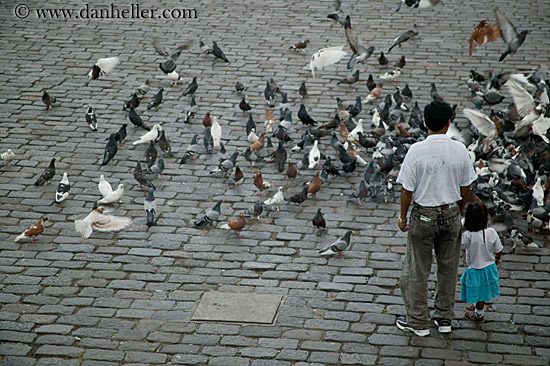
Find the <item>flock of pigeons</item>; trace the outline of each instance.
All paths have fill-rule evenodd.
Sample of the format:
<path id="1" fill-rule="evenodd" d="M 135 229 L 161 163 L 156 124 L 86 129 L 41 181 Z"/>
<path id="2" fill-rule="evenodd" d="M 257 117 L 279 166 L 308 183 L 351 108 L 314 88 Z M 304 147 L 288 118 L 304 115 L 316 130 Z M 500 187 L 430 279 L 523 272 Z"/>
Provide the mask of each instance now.
<path id="1" fill-rule="evenodd" d="M 139 160 L 133 172 L 138 185 L 148 187 L 144 208 L 147 225 L 155 225 L 158 216 L 153 179 L 162 175 L 166 158 L 173 158 L 181 164 L 190 164 L 202 150 L 197 143 L 202 139 L 205 153 L 219 152 L 219 163 L 210 174 L 218 174 L 230 185 L 240 185 L 247 178 L 240 158 L 256 170 L 252 180 L 260 195 L 266 194 L 274 185 L 264 179 L 258 165 L 274 163 L 278 172 L 284 173 L 290 185 L 307 170 L 316 170 L 314 178 L 293 194 L 285 194 L 280 186 L 271 197 L 258 201 L 247 211 L 220 227 L 239 234 L 251 220 L 259 220 L 264 212 L 291 203 L 301 206 L 310 196 L 317 200 L 316 195 L 326 183 L 354 173 L 359 167 L 363 167 L 363 178 L 350 197 L 360 205 L 367 199 L 389 201 L 395 196 L 394 185 L 401 163 L 409 147 L 428 136 L 421 109 L 408 84 L 401 88 L 395 84 L 390 92 L 384 95 L 384 87 L 398 80 L 407 61 L 403 55 L 391 70 L 375 79 L 371 74 L 367 79 L 368 95 L 347 106 L 337 97 L 334 117 L 329 122 L 319 123 L 309 115 L 306 105 L 308 96 L 306 82 L 302 82 L 299 90 L 300 106 L 297 114 L 301 127 L 294 122 L 291 99 L 273 78 L 266 82 L 264 93 L 266 103 L 263 130 L 254 120 L 250 112 L 252 108 L 243 94 L 239 107 L 248 118 L 245 127 L 248 149 L 241 151 L 227 152 L 223 143 L 222 124 L 208 111 L 203 118 L 204 133 L 194 135 L 181 158 L 175 158 L 162 123 L 148 127 L 136 110 L 150 89 L 150 79 L 138 88 L 124 105 L 130 123 L 146 132 L 133 145 L 148 145 L 145 155 L 145 168 Z M 502 234 L 510 236 L 516 246 L 537 247 L 528 231 L 548 230 L 550 207 L 550 154 L 548 134 L 550 127 L 550 72 L 540 69 L 527 74 L 479 72 L 472 70 L 469 84 L 472 106 L 462 111 L 472 124 L 461 131 L 452 123 L 448 134 L 466 145 L 478 175 L 471 199 L 484 201 L 490 209 L 493 227 L 500 225 Z M 131 219 L 110 215 L 106 206 L 119 202 L 124 194 L 124 184 L 114 190 L 101 174 L 98 189 L 102 196 L 88 216 L 75 222 L 75 230 L 87 239 L 94 231 L 118 231 L 131 224 Z M 470 55 L 476 46 L 502 38 L 507 46 L 499 61 L 516 52 L 526 39 L 527 31 L 518 33 L 513 24 L 495 7 L 497 24 L 491 25 L 485 19 L 475 28 L 470 39 Z M 337 83 L 352 85 L 360 82 L 360 65 L 373 55 L 375 49 L 361 44 L 355 35 L 350 16 L 345 14 L 337 0 L 334 12 L 327 17 L 341 24 L 352 53 L 346 67 L 354 73 Z M 153 46 L 157 53 L 166 59 L 158 66 L 175 86 L 182 79 L 176 71 L 178 57 L 192 45 L 188 42 L 170 52 L 154 41 Z M 323 69 L 338 62 L 349 53 L 341 46 L 323 48 L 312 55 L 309 65 L 314 78 Z M 115 156 L 127 135 L 126 124 L 108 137 L 101 165 L 107 165 Z M 112 72 L 119 62 L 118 56 L 100 59 L 93 65 L 85 85 Z M 183 113 L 183 123 L 191 123 L 198 111 L 195 95 L 199 85 L 195 76 L 183 91 L 183 96 L 189 96 L 190 103 Z M 215 225 L 220 217 L 223 200 L 219 200 L 214 206 L 198 216 L 192 224 L 197 227 Z M 389 66 L 388 53 L 412 40 L 420 33 L 413 29 L 398 36 L 385 54 L 381 51 L 378 61 L 382 69 Z M 341 254 L 350 244 L 352 231 L 347 231 L 342 237 L 320 250 L 321 255 Z M 199 45 L 201 52 L 224 62 L 230 62 L 215 41 L 210 48 L 201 41 Z M 66 200 L 70 193 L 70 183 L 65 172 L 55 194 L 55 204 Z M 43 232 L 45 216 L 14 240 L 34 238 Z M 55 178 L 55 161 L 55 157 L 34 184 L 40 186 Z M 403 4 L 413 8 L 422 8 L 436 5 L 439 0 L 401 0 L 397 12 Z M 327 227 L 322 210 L 318 209 L 312 221 L 319 234 Z M 146 107 L 150 110 L 162 107 L 164 89 L 160 88 Z M 92 130 L 97 132 L 97 119 L 91 105 L 86 112 L 86 120 Z M 48 110 L 56 105 L 57 99 L 44 90 L 42 100 Z M 297 52 L 304 52 L 310 42 L 306 39 L 288 48 Z M 17 156 L 9 149 L 0 156 L 7 164 Z M 432 82 L 430 95 L 435 100 L 444 100 Z M 246 87 L 238 81 L 235 85 L 236 93 L 242 94 Z M 512 96 L 513 103 L 504 103 L 503 89 Z M 280 99 L 278 124 L 274 115 L 276 99 Z M 518 223 L 517 218 L 527 221 L 528 229 Z M 299 159 L 290 159 L 292 153 L 301 155 Z M 157 147 L 161 149 L 162 155 L 158 160 Z M 324 140 L 330 140 L 322 151 Z M 501 103 L 504 109 L 494 110 Z"/>

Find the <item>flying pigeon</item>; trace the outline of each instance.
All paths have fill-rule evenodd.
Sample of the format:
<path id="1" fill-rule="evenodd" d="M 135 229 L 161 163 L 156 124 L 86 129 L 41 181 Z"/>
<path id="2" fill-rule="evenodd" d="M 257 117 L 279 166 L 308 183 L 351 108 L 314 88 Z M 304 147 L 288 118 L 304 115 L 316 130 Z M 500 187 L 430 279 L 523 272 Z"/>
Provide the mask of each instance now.
<path id="1" fill-rule="evenodd" d="M 82 220 L 75 220 L 75 230 L 84 238 L 88 238 L 92 233 L 94 229 L 98 231 L 107 232 L 122 230 L 131 224 L 132 220 L 125 217 L 119 217 L 105 214 L 105 208 L 102 206 L 99 207 L 91 211 L 89 215 Z"/>
<path id="2" fill-rule="evenodd" d="M 223 202 L 223 200 L 219 200 L 214 207 L 207 210 L 206 213 L 194 222 L 194 226 L 216 225 L 215 224 L 215 223 L 218 219 L 220 215 L 221 211 L 221 205 Z"/>
<path id="3" fill-rule="evenodd" d="M 162 131 L 162 126 L 159 124 L 155 124 L 151 130 L 140 137 L 140 139 L 134 142 L 133 141 L 133 145 L 148 143 L 151 141 L 156 141 L 159 136 L 161 129 Z"/>
<path id="4" fill-rule="evenodd" d="M 68 197 L 70 190 L 70 184 L 66 172 L 64 172 L 63 177 L 59 184 L 58 185 L 56 192 L 55 199 L 55 203 L 59 203 L 63 201 Z"/>
<path id="5" fill-rule="evenodd" d="M 489 25 L 487 20 L 482 20 L 475 28 L 470 37 L 469 42 L 469 54 L 471 57 L 477 45 L 491 42 L 501 37 L 500 31 L 498 25 L 499 24 L 495 24 Z"/>
<path id="6" fill-rule="evenodd" d="M 352 231 L 347 231 L 344 236 L 341 237 L 331 244 L 319 251 L 320 255 L 332 255 L 338 253 L 342 256 L 343 256 L 343 251 L 349 247 L 350 243 L 350 238 Z"/>
<path id="7" fill-rule="evenodd" d="M 149 131 L 152 129 L 146 125 L 145 124 L 141 118 L 136 112 L 134 108 L 135 107 L 130 107 L 128 116 L 130 121 L 134 126 L 143 128 L 144 129 Z"/>
<path id="8" fill-rule="evenodd" d="M 399 45 L 401 48 L 401 44 L 415 37 L 419 34 L 419 32 L 415 30 L 408 30 L 399 36 L 395 38 L 393 43 L 391 47 L 389 48 L 388 53 L 394 48 L 394 47 Z"/>
<path id="9" fill-rule="evenodd" d="M 115 138 L 116 134 L 111 134 L 109 137 L 108 141 L 105 148 L 103 160 L 101 165 L 103 166 L 107 164 L 109 161 L 113 159 L 116 154 L 118 150 L 118 145 Z"/>
<path id="10" fill-rule="evenodd" d="M 56 97 L 51 96 L 47 91 L 43 91 L 42 100 L 42 101 L 46 106 L 46 110 L 52 109 L 51 108 L 53 105 L 54 107 L 57 101 Z"/>
<path id="11" fill-rule="evenodd" d="M 320 70 L 326 67 L 338 62 L 347 55 L 347 51 L 343 51 L 344 46 L 335 46 L 321 49 L 312 55 L 309 66 L 312 72 L 313 79 L 315 76 L 315 71 Z"/>
<path id="12" fill-rule="evenodd" d="M 351 70 L 358 63 L 364 63 L 372 54 L 374 50 L 373 46 L 367 48 L 358 42 L 353 31 L 351 24 L 350 16 L 348 14 L 345 19 L 344 25 L 346 38 L 353 53 L 347 65 L 348 70 Z"/>
<path id="13" fill-rule="evenodd" d="M 157 107 L 162 103 L 163 99 L 163 94 L 164 88 L 160 88 L 160 90 L 155 95 L 147 107 L 148 110 L 150 110 Z"/>
<path id="14" fill-rule="evenodd" d="M 215 57 L 220 59 L 226 62 L 230 62 L 229 61 L 219 46 L 218 46 L 216 41 L 214 41 L 213 44 L 212 49 L 212 53 Z"/>
<path id="15" fill-rule="evenodd" d="M 332 13 L 327 16 L 327 18 L 331 19 L 343 25 L 345 21 L 345 18 L 344 13 L 341 8 L 341 0 L 335 0 L 334 3 L 334 9 L 335 13 Z"/>
<path id="16" fill-rule="evenodd" d="M 15 238 L 15 242 L 17 242 L 24 238 L 32 238 L 31 242 L 35 242 L 37 239 L 34 237 L 43 233 L 44 228 L 43 223 L 49 219 L 45 216 L 43 216 L 39 221 L 31 226 L 25 231 L 21 234 Z"/>
<path id="17" fill-rule="evenodd" d="M 244 217 L 244 213 L 240 212 L 239 216 L 236 219 L 231 221 L 226 224 L 225 224 L 220 227 L 221 229 L 232 230 L 234 231 L 234 233 L 241 237 L 240 232 L 246 225 L 246 220 Z"/>
<path id="18" fill-rule="evenodd" d="M 403 4 L 405 4 L 409 7 L 414 8 L 427 8 L 435 5 L 441 1 L 439 0 L 400 0 L 400 2 L 396 11 L 397 13 L 401 8 Z"/>
<path id="19" fill-rule="evenodd" d="M 516 29 L 514 26 L 496 6 L 494 10 L 496 15 L 496 16 L 501 35 L 504 41 L 508 47 L 506 51 L 500 56 L 499 61 L 503 61 L 510 53 L 516 53 L 519 48 L 524 42 L 526 37 L 529 32 L 528 30 L 524 30 L 518 34 Z"/>
<path id="20" fill-rule="evenodd" d="M 86 114 L 86 120 L 88 124 L 92 131 L 97 131 L 97 118 L 92 106 L 88 106 Z"/>
<path id="21" fill-rule="evenodd" d="M 97 79 L 102 76 L 107 75 L 114 69 L 119 62 L 119 57 L 110 57 L 108 58 L 101 58 L 95 63 L 90 71 L 86 83 L 83 85 L 88 87 L 89 81 Z"/>
<path id="22" fill-rule="evenodd" d="M 146 222 L 147 226 L 151 226 L 154 225 L 155 221 L 157 208 L 157 204 L 156 200 L 154 196 L 154 189 L 150 188 L 146 197 L 144 201 L 144 208 L 146 216 Z"/>
<path id="23" fill-rule="evenodd" d="M 54 177 L 55 173 L 55 158 L 52 158 L 50 163 L 48 167 L 43 171 L 39 178 L 35 181 L 34 185 L 37 186 L 41 186 L 52 179 Z"/>
<path id="24" fill-rule="evenodd" d="M 177 47 L 169 54 L 167 50 L 163 48 L 158 40 L 154 40 L 153 45 L 157 53 L 162 56 L 167 57 L 167 60 L 159 64 L 160 69 L 162 70 L 164 74 L 169 74 L 173 72 L 176 68 L 176 62 L 180 55 L 182 51 L 188 48 L 191 44 L 191 42 L 188 42 L 183 45 Z"/>

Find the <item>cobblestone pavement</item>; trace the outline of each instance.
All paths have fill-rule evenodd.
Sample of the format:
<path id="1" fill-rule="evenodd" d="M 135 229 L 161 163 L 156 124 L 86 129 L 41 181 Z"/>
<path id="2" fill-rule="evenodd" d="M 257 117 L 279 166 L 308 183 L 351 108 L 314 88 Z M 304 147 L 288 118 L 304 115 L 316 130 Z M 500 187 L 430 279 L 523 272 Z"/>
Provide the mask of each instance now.
<path id="1" fill-rule="evenodd" d="M 289 204 L 268 215 L 274 221 L 249 223 L 240 238 L 221 229 L 194 229 L 189 222 L 219 199 L 223 199 L 221 222 L 226 222 L 258 199 L 251 179 L 256 170 L 242 163 L 246 183 L 234 189 L 207 172 L 217 163 L 217 153 L 207 157 L 199 143 L 200 159 L 180 167 L 175 158 L 168 158 L 163 179 L 155 179 L 160 215 L 157 225 L 147 228 L 142 206 L 146 191 L 138 188 L 131 171 L 146 149 L 130 145 L 143 132 L 129 127 L 129 135 L 111 164 L 100 167 L 106 137 L 128 120 L 121 107 L 131 92 L 148 77 L 155 79 L 138 112 L 150 126 L 161 121 L 175 150 L 185 149 L 193 134 L 203 132 L 201 117 L 209 110 L 220 119 L 228 151 L 247 146 L 242 115 L 233 86 L 237 79 L 246 85 L 255 121 L 263 123 L 265 81 L 272 76 L 289 94 L 295 121 L 299 103 L 297 91 L 301 80 L 307 80 L 310 96 L 305 100 L 312 117 L 327 122 L 335 110 L 336 95 L 348 102 L 367 94 L 364 82 L 353 86 L 336 86 L 336 81 L 348 74 L 343 62 L 322 71 L 316 80 L 304 68 L 312 52 L 324 47 L 345 44 L 343 28 L 325 17 L 332 9 L 332 1 L 168 1 L 141 1 L 142 7 L 196 8 L 198 19 L 70 20 L 38 20 L 33 12 L 24 20 L 14 17 L 15 1 L 1 2 L 0 103 L 0 150 L 13 149 L 22 158 L 0 169 L 0 355 L 3 365 L 140 365 L 165 364 L 278 366 L 295 365 L 465 365 L 470 364 L 549 365 L 550 356 L 550 243 L 542 250 L 505 255 L 499 269 L 502 295 L 490 306 L 485 324 L 478 326 L 461 319 L 464 303 L 457 302 L 453 333 L 443 336 L 432 328 L 430 337 L 420 338 L 401 332 L 394 325 L 396 316 L 405 313 L 398 285 L 405 238 L 396 227 L 398 203 L 367 202 L 363 208 L 347 199 L 361 176 L 338 177 L 323 186 L 318 201 L 307 199 L 302 210 Z M 396 15 L 397 0 L 342 1 L 344 10 L 351 13 L 356 32 L 362 42 L 385 51 L 395 37 L 416 24 L 420 38 L 389 54 L 391 63 L 406 53 L 408 62 L 399 81 L 388 88 L 408 82 L 421 106 L 429 100 L 429 82 L 436 81 L 442 96 L 464 108 L 469 94 L 466 83 L 470 69 L 524 71 L 549 62 L 550 1 L 494 1 L 520 29 L 532 30 L 519 53 L 498 64 L 498 57 L 504 48 L 501 40 L 477 48 L 473 57 L 468 57 L 468 38 L 475 25 L 484 17 L 494 22 L 493 6 L 479 1 L 446 1 L 432 9 L 421 11 L 404 8 Z M 284 294 L 274 326 L 190 321 L 202 293 L 212 291 Z M 116 206 L 115 214 L 134 218 L 131 229 L 118 233 L 97 233 L 84 240 L 75 233 L 73 221 L 86 215 L 99 196 L 96 188 L 101 173 L 113 184 L 126 184 L 125 204 Z M 177 69 L 184 81 L 173 88 L 157 67 L 162 58 L 155 54 L 151 41 L 155 35 L 170 49 L 190 38 L 194 49 L 183 52 Z M 122 59 L 113 73 L 83 87 L 88 71 L 97 58 L 117 55 Z M 343 257 L 321 258 L 316 251 L 349 229 L 353 230 L 352 245 Z M 197 103 L 200 111 L 190 125 L 183 124 L 182 110 L 190 101 L 180 93 L 193 75 L 198 77 Z M 50 218 L 36 243 L 14 243 L 14 237 L 45 214 Z M 226 64 L 199 53 L 197 44 L 201 40 L 217 40 L 231 62 Z M 32 184 L 53 156 L 58 159 L 54 183 L 39 188 Z M 73 186 L 68 200 L 52 206 L 55 188 L 65 171 Z M 323 208 L 329 229 L 317 237 L 310 221 L 319 206 Z M 79 1 L 45 2 L 26 0 L 31 11 L 41 6 L 83 7 Z M 99 132 L 91 132 L 84 119 L 88 103 L 98 111 Z M 154 112 L 143 107 L 161 86 L 165 88 L 165 102 Z M 262 168 L 263 175 L 277 186 L 287 184 L 271 163 Z M 61 105 L 46 112 L 40 99 L 43 89 L 58 97 Z M 383 73 L 374 56 L 361 68 L 362 78 Z M 289 51 L 287 47 L 306 37 L 312 40 L 305 54 Z M 310 180 L 315 171 L 308 171 L 298 182 Z M 324 138 L 320 148 L 325 151 L 331 148 Z M 300 188 L 285 188 L 286 197 Z"/>

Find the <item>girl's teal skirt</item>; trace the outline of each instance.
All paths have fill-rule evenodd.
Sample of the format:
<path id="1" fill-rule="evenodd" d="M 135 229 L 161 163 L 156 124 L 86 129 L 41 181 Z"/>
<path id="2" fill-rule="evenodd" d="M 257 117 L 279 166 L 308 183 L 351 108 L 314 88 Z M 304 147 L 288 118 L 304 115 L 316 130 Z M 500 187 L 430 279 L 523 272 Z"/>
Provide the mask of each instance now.
<path id="1" fill-rule="evenodd" d="M 499 288 L 499 279 L 497 266 L 494 264 L 489 265 L 482 269 L 467 268 L 464 272 L 461 278 L 461 300 L 466 302 L 472 304 L 482 301 L 488 302 L 494 298 L 498 297 L 500 293 Z"/>

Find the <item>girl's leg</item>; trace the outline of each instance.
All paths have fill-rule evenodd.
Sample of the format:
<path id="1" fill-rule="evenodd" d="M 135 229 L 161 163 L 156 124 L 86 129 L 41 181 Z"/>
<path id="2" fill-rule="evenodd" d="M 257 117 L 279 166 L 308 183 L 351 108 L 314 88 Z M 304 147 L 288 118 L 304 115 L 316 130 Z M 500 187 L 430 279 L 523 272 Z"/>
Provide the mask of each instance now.
<path id="1" fill-rule="evenodd" d="M 475 318 L 480 320 L 483 319 L 484 319 L 484 308 L 485 302 L 481 301 L 479 302 L 477 302 L 475 310 Z"/>

